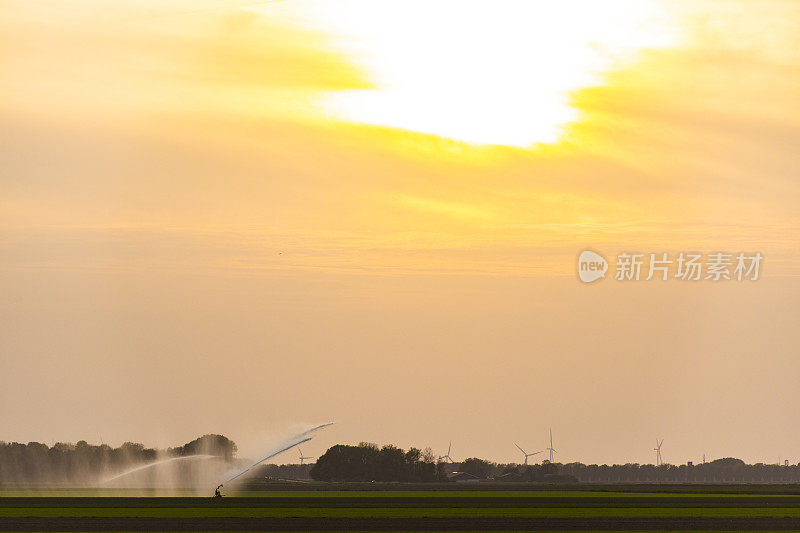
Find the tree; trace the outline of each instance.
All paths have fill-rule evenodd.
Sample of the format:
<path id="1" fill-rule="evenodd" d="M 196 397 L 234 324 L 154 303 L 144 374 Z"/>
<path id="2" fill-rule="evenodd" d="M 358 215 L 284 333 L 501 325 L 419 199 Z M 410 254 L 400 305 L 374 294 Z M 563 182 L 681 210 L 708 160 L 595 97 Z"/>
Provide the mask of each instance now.
<path id="1" fill-rule="evenodd" d="M 180 447 L 169 449 L 172 454 L 179 456 L 198 455 L 212 455 L 222 457 L 227 461 L 231 461 L 238 451 L 236 444 L 223 435 L 211 434 L 206 434 Z"/>
<path id="2" fill-rule="evenodd" d="M 309 473 L 313 479 L 324 481 L 432 481 L 439 479 L 436 463 L 423 460 L 423 454 L 418 448 L 412 448 L 407 452 L 390 444 L 379 449 L 377 445 L 362 442 L 359 446 L 337 445 L 330 448 L 319 458 Z"/>
<path id="3" fill-rule="evenodd" d="M 426 463 L 435 463 L 437 459 L 436 455 L 431 447 L 426 447 L 422 452 L 421 460 Z"/>
<path id="4" fill-rule="evenodd" d="M 493 464 L 484 460 L 476 458 L 467 458 L 461 465 L 460 471 L 469 473 L 484 480 L 494 468 Z"/>
<path id="5" fill-rule="evenodd" d="M 408 471 L 406 459 L 406 455 L 403 450 L 392 445 L 386 445 L 380 451 L 377 456 L 374 480 L 379 481 L 408 481 Z"/>
<path id="6" fill-rule="evenodd" d="M 336 445 L 328 449 L 316 462 L 309 473 L 313 479 L 325 481 L 372 481 L 374 478 L 376 458 L 379 452 L 376 447 L 367 446 L 362 444 L 358 446 Z"/>

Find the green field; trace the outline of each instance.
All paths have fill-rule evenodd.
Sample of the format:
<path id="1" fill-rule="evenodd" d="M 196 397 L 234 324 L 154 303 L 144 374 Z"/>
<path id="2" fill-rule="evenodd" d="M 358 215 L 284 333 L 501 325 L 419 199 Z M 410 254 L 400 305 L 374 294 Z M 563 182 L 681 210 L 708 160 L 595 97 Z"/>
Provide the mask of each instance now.
<path id="1" fill-rule="evenodd" d="M 0 490 L 0 531 L 389 531 L 521 531 L 525 530 L 616 531 L 800 531 L 800 488 L 792 485 L 648 486 L 581 486 L 568 489 L 527 485 L 439 485 L 433 486 L 288 484 L 232 493 L 221 499 L 193 495 L 190 491 L 161 492 L 157 491 L 31 490 Z"/>

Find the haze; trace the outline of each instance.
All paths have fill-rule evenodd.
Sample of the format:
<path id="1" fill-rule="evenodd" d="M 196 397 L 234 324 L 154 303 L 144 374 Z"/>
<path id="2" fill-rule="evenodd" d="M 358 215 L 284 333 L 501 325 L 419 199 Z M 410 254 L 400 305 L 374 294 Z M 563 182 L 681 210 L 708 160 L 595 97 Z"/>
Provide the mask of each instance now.
<path id="1" fill-rule="evenodd" d="M 10 0 L 2 4 L 0 65 L 0 440 L 142 442 L 152 446 L 179 445 L 207 432 L 226 434 L 250 457 L 303 424 L 337 421 L 302 452 L 317 457 L 332 443 L 377 442 L 444 450 L 452 439 L 454 459 L 520 460 L 513 443 L 542 450 L 553 427 L 557 461 L 595 463 L 653 462 L 653 440 L 664 437 L 663 460 L 673 463 L 730 456 L 752 461 L 800 460 L 794 406 L 800 401 L 799 260 L 800 8 L 795 1 L 608 2 L 600 13 L 588 3 L 440 2 L 423 18 L 414 2 L 274 2 Z M 765 256 L 762 278 L 751 283 L 611 282 L 583 285 L 575 277 L 575 258 L 585 247 L 602 252 L 759 251 Z M 526 20 L 550 31 L 531 37 Z"/>

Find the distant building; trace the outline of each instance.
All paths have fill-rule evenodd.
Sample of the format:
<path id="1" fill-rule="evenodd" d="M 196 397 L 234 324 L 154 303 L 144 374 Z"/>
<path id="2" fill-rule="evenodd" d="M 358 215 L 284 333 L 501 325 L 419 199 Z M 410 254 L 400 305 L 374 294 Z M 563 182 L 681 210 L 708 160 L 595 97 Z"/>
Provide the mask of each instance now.
<path id="1" fill-rule="evenodd" d="M 470 473 L 466 472 L 453 472 L 449 474 L 448 473 L 447 477 L 449 481 L 462 482 L 476 482 L 480 481 L 480 478 Z"/>
<path id="2" fill-rule="evenodd" d="M 518 482 L 523 481 L 523 477 L 518 471 L 512 471 L 495 477 L 494 480 L 504 482 Z"/>

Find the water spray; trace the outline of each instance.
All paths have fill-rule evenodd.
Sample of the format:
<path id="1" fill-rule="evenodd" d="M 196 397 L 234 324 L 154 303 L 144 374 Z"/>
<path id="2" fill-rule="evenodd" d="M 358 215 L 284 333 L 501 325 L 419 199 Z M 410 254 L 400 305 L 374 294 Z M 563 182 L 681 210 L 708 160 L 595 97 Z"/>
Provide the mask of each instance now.
<path id="1" fill-rule="evenodd" d="M 224 481 L 215 489 L 215 497 L 221 497 L 220 490 L 225 483 L 229 483 L 245 474 L 260 464 L 284 452 L 312 439 L 315 432 L 333 424 L 333 422 L 316 426 L 293 437 L 286 444 L 276 451 L 270 453 L 270 454 L 237 473 Z"/>
<path id="2" fill-rule="evenodd" d="M 194 454 L 196 455 L 181 456 L 157 461 L 133 468 L 122 473 L 107 479 L 101 483 L 109 483 L 118 479 L 140 471 L 161 465 L 174 462 L 198 459 L 208 459 L 217 457 L 213 455 L 201 454 Z"/>

